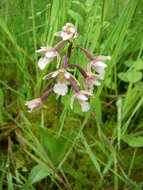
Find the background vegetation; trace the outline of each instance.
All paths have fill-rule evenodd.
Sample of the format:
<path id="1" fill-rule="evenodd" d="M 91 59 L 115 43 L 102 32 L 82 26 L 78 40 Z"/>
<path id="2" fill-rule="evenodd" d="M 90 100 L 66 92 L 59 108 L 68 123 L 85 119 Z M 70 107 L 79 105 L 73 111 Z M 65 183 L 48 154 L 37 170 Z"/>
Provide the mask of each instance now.
<path id="1" fill-rule="evenodd" d="M 143 85 L 142 78 L 143 62 L 142 58 L 143 54 L 143 44 L 142 40 L 143 34 L 143 0 L 133 0 L 41 0 L 17 0 L 13 1 L 9 0 L 1 0 L 0 3 L 0 190 L 6 189 L 11 190 L 23 189 L 30 190 L 36 190 L 71 189 L 75 190 L 108 189 L 127 189 L 140 190 L 143 186 L 143 101 Z M 70 22 L 76 25 L 79 35 L 79 39 L 74 42 L 88 49 L 96 55 L 112 55 L 112 60 L 108 64 L 105 79 L 96 91 L 91 103 L 91 110 L 85 114 L 81 113 L 77 105 L 73 112 L 69 109 L 70 94 L 68 98 L 63 98 L 60 107 L 55 99 L 55 95 L 50 96 L 42 109 L 30 114 L 26 111 L 25 101 L 38 97 L 51 85 L 51 80 L 47 83 L 43 83 L 41 79 L 44 74 L 54 69 L 56 64 L 52 64 L 46 71 L 40 72 L 37 67 L 37 54 L 35 54 L 35 50 L 44 45 L 53 45 L 58 41 L 53 37 L 54 32 L 59 31 L 66 22 Z M 76 63 L 81 66 L 85 67 L 88 61 L 80 51 L 75 51 L 70 60 L 70 63 Z M 66 45 L 61 53 L 62 55 L 67 49 Z"/>

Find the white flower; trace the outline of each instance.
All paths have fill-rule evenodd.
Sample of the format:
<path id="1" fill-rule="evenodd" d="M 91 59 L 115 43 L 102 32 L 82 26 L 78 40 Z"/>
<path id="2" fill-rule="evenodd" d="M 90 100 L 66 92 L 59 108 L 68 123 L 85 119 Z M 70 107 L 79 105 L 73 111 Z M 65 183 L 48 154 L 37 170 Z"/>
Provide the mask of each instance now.
<path id="1" fill-rule="evenodd" d="M 74 94 L 71 99 L 71 104 L 70 102 L 71 109 L 73 109 L 73 105 L 75 98 L 76 97 L 81 106 L 81 108 L 83 112 L 87 112 L 90 108 L 90 105 L 88 101 L 88 96 L 92 96 L 93 95 L 89 92 L 85 91 L 79 91 L 79 92 Z"/>
<path id="2" fill-rule="evenodd" d="M 64 41 L 73 39 L 77 38 L 78 34 L 77 36 L 77 31 L 74 25 L 70 23 L 66 23 L 66 24 L 67 25 L 63 26 L 62 31 L 58 32 L 55 33 L 55 36 L 59 36 L 63 38 Z"/>
<path id="3" fill-rule="evenodd" d="M 56 56 L 57 58 L 57 67 L 59 66 L 60 60 L 60 56 L 56 50 L 54 48 L 50 47 L 42 47 L 38 50 L 35 51 L 38 53 L 44 52 L 42 53 L 44 53 L 44 57 L 40 58 L 38 62 L 38 66 L 42 71 L 46 66 L 46 65 L 50 63 Z"/>
<path id="4" fill-rule="evenodd" d="M 83 86 L 86 91 L 88 91 L 88 90 L 92 93 L 93 93 L 94 87 L 95 86 L 99 86 L 101 84 L 99 80 L 98 81 L 99 77 L 99 76 L 93 73 L 89 72 L 87 72 L 87 75 L 89 75 L 85 78 L 83 78 Z"/>
<path id="5" fill-rule="evenodd" d="M 90 108 L 90 106 L 89 102 L 84 101 L 80 101 L 81 108 L 83 112 L 87 112 Z"/>
<path id="6" fill-rule="evenodd" d="M 99 74 L 98 77 L 101 81 L 102 79 L 103 81 L 105 73 L 105 69 L 107 66 L 103 61 L 107 60 L 111 60 L 111 57 L 109 56 L 96 56 L 94 60 L 90 60 L 92 61 L 87 65 L 88 72 L 91 72 L 91 67 L 93 67 L 95 71 Z"/>
<path id="7" fill-rule="evenodd" d="M 94 60 L 90 62 L 90 64 L 99 75 L 99 79 L 103 80 L 104 78 L 105 72 L 105 68 L 108 66 L 106 64 L 100 61 L 96 61 Z M 88 67 L 89 69 L 89 66 Z"/>
<path id="8" fill-rule="evenodd" d="M 37 98 L 30 101 L 28 101 L 24 104 L 28 107 L 29 111 L 30 112 L 31 112 L 35 109 L 41 107 L 43 104 L 43 102 L 41 98 Z"/>
<path id="9" fill-rule="evenodd" d="M 74 77 L 68 72 L 64 69 L 59 69 L 59 70 L 52 72 L 42 78 L 45 80 L 45 79 L 56 78 L 54 77 L 58 76 L 58 80 L 57 85 L 56 83 L 53 89 L 56 94 L 63 96 L 67 94 L 68 90 L 67 83 L 68 85 L 68 81 L 71 77 L 72 78 Z"/>
<path id="10" fill-rule="evenodd" d="M 44 80 L 52 78 L 56 78 L 54 77 L 59 76 L 59 79 L 62 80 L 69 79 L 71 75 L 71 74 L 64 69 L 60 69 L 58 70 L 57 70 L 48 74 L 43 77 Z"/>
<path id="11" fill-rule="evenodd" d="M 58 83 L 54 85 L 53 91 L 60 96 L 60 95 L 63 96 L 67 94 L 68 90 L 67 84 L 66 83 L 62 83 L 58 82 Z"/>

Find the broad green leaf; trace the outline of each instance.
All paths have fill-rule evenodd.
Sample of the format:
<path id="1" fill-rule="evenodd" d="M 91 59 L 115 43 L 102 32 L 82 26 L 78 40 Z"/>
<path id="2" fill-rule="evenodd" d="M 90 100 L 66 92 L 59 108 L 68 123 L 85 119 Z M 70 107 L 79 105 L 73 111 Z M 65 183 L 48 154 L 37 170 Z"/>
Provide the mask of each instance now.
<path id="1" fill-rule="evenodd" d="M 135 136 L 134 134 L 130 134 L 128 135 L 124 135 L 122 138 L 122 140 L 128 144 L 129 146 L 134 147 L 142 147 L 143 145 L 143 136 Z"/>
<path id="2" fill-rule="evenodd" d="M 134 62 L 134 61 L 130 59 L 126 61 L 125 60 L 125 64 L 128 68 L 129 67 L 133 66 Z"/>
<path id="3" fill-rule="evenodd" d="M 134 65 L 134 69 L 137 70 L 143 70 L 143 60 L 140 59 L 136 61 Z"/>
<path id="4" fill-rule="evenodd" d="M 65 152 L 67 148 L 67 144 L 68 144 L 66 140 L 62 137 L 61 136 L 59 137 L 55 136 L 52 134 L 48 133 L 45 129 L 41 128 L 40 127 L 41 140 L 44 148 L 47 152 L 52 162 L 56 165 L 61 161 L 64 156 Z"/>
<path id="5" fill-rule="evenodd" d="M 129 72 L 124 72 L 126 73 L 122 72 L 118 74 L 119 79 L 120 79 L 125 82 L 129 82 L 134 83 L 142 79 L 142 73 L 138 71 L 127 71 Z"/>
<path id="6" fill-rule="evenodd" d="M 125 64 L 127 67 L 131 67 L 135 69 L 133 70 L 140 71 L 138 70 L 143 70 L 143 60 L 141 59 L 140 59 L 136 61 L 129 60 L 125 62 Z"/>
<path id="7" fill-rule="evenodd" d="M 42 180 L 43 179 L 45 178 L 50 174 L 46 171 L 48 170 L 43 169 L 45 168 L 40 165 L 37 165 L 33 167 L 30 173 L 27 183 L 29 185 L 31 185 Z"/>

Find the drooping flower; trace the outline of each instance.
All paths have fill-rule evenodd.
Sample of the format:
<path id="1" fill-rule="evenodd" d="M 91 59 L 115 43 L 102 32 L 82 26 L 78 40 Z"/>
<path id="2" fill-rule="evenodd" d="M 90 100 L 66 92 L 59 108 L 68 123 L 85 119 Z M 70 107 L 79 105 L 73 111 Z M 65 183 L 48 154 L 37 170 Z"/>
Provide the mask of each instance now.
<path id="1" fill-rule="evenodd" d="M 42 105 L 43 105 L 45 100 L 49 97 L 50 93 L 51 95 L 53 91 L 53 88 L 48 89 L 40 98 L 38 98 L 34 99 L 30 101 L 28 101 L 24 104 L 27 106 L 28 110 L 28 112 L 31 112 L 36 109 L 42 107 Z"/>
<path id="2" fill-rule="evenodd" d="M 90 60 L 90 62 L 87 66 L 88 73 L 89 72 L 91 72 L 91 67 L 93 67 L 97 74 L 98 72 L 99 76 L 99 79 L 102 80 L 104 79 L 105 72 L 105 68 L 108 66 L 104 63 L 104 61 L 109 60 L 111 60 L 111 56 L 105 56 L 99 55 L 101 56 L 95 56 L 90 52 L 86 49 L 79 46 L 75 46 L 78 48 L 83 52 L 84 52 L 84 53 Z"/>
<path id="3" fill-rule="evenodd" d="M 102 61 L 109 60 L 112 58 L 109 56 L 98 56 L 96 57 L 94 58 L 96 59 L 91 60 L 89 64 L 88 63 L 87 68 L 88 72 L 91 72 L 91 67 L 96 71 L 94 72 L 98 73 L 98 78 L 101 80 L 105 79 L 104 78 L 105 72 L 105 68 L 108 66 Z"/>
<path id="4" fill-rule="evenodd" d="M 62 27 L 62 31 L 58 32 L 55 33 L 55 36 L 59 36 L 63 38 L 62 39 L 65 41 L 68 40 L 72 40 L 78 37 L 77 32 L 77 31 L 74 25 L 70 23 L 66 23 L 66 25 Z"/>
<path id="5" fill-rule="evenodd" d="M 58 82 L 54 85 L 53 90 L 54 92 L 60 96 L 60 95 L 63 96 L 67 94 L 68 92 L 68 82 L 72 83 L 70 82 L 73 81 L 71 82 L 75 83 L 76 79 L 75 78 L 72 74 L 68 72 L 63 68 L 61 69 L 60 69 L 56 71 L 50 73 L 43 78 L 44 80 L 46 79 L 55 78 L 57 75 L 58 79 Z M 74 84 L 76 86 L 74 83 L 73 88 L 74 88 Z"/>
<path id="6" fill-rule="evenodd" d="M 51 47 L 42 47 L 38 50 L 35 51 L 38 53 L 42 53 L 40 52 L 44 53 L 44 56 L 39 59 L 38 62 L 38 66 L 42 71 L 46 66 L 46 65 L 50 63 L 56 56 L 57 58 L 57 67 L 59 66 L 60 60 L 61 59 L 60 56 L 55 48 Z"/>
<path id="7" fill-rule="evenodd" d="M 88 96 L 92 96 L 92 94 L 91 93 L 87 91 L 82 90 L 78 92 L 73 95 L 71 99 L 71 103 L 70 104 L 72 110 L 73 108 L 73 104 L 76 97 L 77 99 L 80 104 L 81 108 L 83 112 L 87 112 L 90 108 L 90 105 L 88 101 Z"/>
<path id="8" fill-rule="evenodd" d="M 85 78 L 83 78 L 83 87 L 87 92 L 89 90 L 90 93 L 93 93 L 94 87 L 95 86 L 99 86 L 100 85 L 100 81 L 98 80 L 99 78 L 99 76 L 95 74 L 90 72 L 85 72 L 87 73 L 87 77 Z"/>
<path id="9" fill-rule="evenodd" d="M 99 78 L 100 79 L 98 75 L 94 73 L 90 72 L 92 71 L 87 72 L 80 66 L 76 64 L 71 64 L 67 66 L 72 67 L 76 67 L 81 74 L 82 74 L 83 78 L 83 84 L 82 82 L 84 90 L 87 91 L 89 90 L 89 92 L 93 93 L 94 86 L 99 86 L 100 84 Z"/>
<path id="10" fill-rule="evenodd" d="M 41 98 L 37 98 L 30 101 L 28 101 L 24 104 L 28 107 L 28 111 L 31 112 L 36 109 L 41 107 L 43 104 L 43 102 Z"/>

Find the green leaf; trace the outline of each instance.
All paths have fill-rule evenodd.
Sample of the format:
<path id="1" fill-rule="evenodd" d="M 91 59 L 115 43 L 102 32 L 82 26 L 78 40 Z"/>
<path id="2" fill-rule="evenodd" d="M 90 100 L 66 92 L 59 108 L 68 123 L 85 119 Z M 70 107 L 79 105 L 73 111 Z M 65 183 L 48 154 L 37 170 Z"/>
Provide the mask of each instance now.
<path id="1" fill-rule="evenodd" d="M 13 181 L 12 174 L 10 173 L 8 173 L 7 179 L 8 177 L 7 181 L 8 183 L 8 190 L 14 190 Z"/>
<path id="2" fill-rule="evenodd" d="M 129 82 L 134 83 L 142 79 L 142 73 L 138 71 L 127 71 L 129 72 L 124 72 L 126 73 L 122 72 L 118 74 L 119 79 L 125 82 Z"/>
<path id="3" fill-rule="evenodd" d="M 133 66 L 134 62 L 134 61 L 130 59 L 126 61 L 125 60 L 125 64 L 128 68 L 129 67 Z"/>
<path id="4" fill-rule="evenodd" d="M 133 134 L 129 134 L 131 135 L 124 135 L 122 138 L 122 140 L 130 146 L 133 147 L 142 147 L 143 145 L 143 136 L 136 136 Z"/>
<path id="5" fill-rule="evenodd" d="M 45 168 L 40 165 L 37 165 L 33 167 L 30 173 L 27 183 L 27 185 L 31 185 L 35 183 L 40 181 L 48 176 L 50 174 L 46 171 L 48 170 L 43 169 Z"/>
<path id="6" fill-rule="evenodd" d="M 143 70 L 143 60 L 141 59 L 139 59 L 136 61 L 129 60 L 125 62 L 125 64 L 127 67 L 131 67 L 135 69 L 134 70 L 138 71 Z"/>
<path id="7" fill-rule="evenodd" d="M 42 144 L 44 148 L 48 154 L 52 162 L 56 165 L 61 161 L 64 156 L 65 152 L 67 148 L 68 143 L 64 138 L 60 136 L 61 137 L 57 137 L 52 134 L 48 133 L 45 129 L 41 128 L 40 127 L 40 132 L 41 136 Z"/>
<path id="8" fill-rule="evenodd" d="M 136 61 L 134 65 L 135 70 L 143 70 L 143 60 L 140 59 Z"/>

